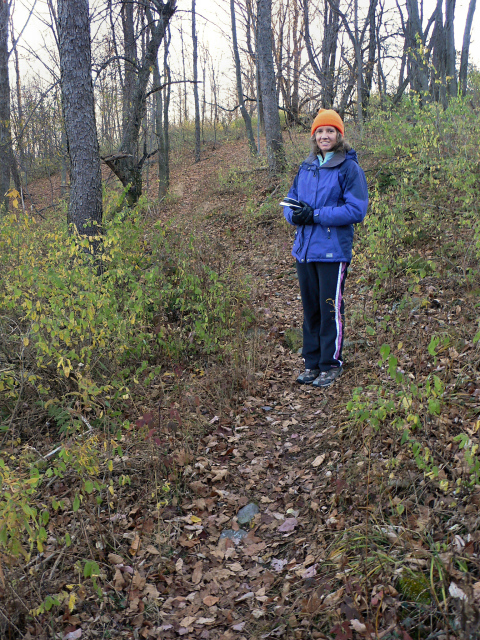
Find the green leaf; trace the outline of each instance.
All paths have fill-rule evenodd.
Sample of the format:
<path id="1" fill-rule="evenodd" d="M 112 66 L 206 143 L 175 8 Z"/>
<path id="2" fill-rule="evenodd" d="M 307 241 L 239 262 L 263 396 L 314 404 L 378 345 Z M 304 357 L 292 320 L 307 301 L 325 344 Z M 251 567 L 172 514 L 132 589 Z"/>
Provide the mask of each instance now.
<path id="1" fill-rule="evenodd" d="M 79 494 L 76 494 L 73 503 L 73 510 L 74 512 L 78 511 L 78 510 L 80 506 L 80 499 L 78 495 Z"/>
<path id="2" fill-rule="evenodd" d="M 428 347 L 428 351 L 430 355 L 435 356 L 436 356 L 436 347 L 438 346 L 440 339 L 438 336 L 432 336 L 431 340 Z"/>
<path id="3" fill-rule="evenodd" d="M 389 355 L 391 350 L 390 346 L 387 344 L 383 344 L 380 349 L 380 354 L 382 358 L 382 361 L 385 361 Z"/>
<path id="4" fill-rule="evenodd" d="M 91 560 L 87 561 L 86 562 L 84 568 L 84 577 L 88 578 L 89 577 L 99 576 L 100 574 L 100 570 L 98 565 L 95 561 Z"/>

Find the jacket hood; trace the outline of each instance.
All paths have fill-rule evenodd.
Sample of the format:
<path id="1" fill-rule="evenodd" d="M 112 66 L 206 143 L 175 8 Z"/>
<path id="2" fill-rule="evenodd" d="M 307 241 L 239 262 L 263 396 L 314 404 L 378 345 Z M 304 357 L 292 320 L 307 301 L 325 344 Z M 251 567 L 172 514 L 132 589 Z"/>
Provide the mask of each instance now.
<path id="1" fill-rule="evenodd" d="M 337 166 L 343 163 L 347 159 L 353 160 L 358 164 L 357 152 L 353 149 L 349 149 L 348 151 L 343 150 L 335 153 L 331 159 L 321 166 L 321 168 L 332 168 Z M 316 164 L 317 160 L 317 156 L 312 152 L 311 152 L 305 161 L 308 164 Z"/>

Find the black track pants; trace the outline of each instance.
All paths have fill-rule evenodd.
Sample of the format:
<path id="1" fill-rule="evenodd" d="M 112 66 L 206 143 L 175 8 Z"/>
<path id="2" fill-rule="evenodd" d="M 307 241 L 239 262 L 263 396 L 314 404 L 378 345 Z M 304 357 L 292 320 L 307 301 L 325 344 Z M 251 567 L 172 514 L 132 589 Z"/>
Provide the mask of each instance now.
<path id="1" fill-rule="evenodd" d="M 342 365 L 342 352 L 344 321 L 344 309 L 343 292 L 348 266 L 346 262 L 296 262 L 304 313 L 303 332 L 303 348 L 302 352 L 306 369 L 318 369 L 325 371 Z"/>

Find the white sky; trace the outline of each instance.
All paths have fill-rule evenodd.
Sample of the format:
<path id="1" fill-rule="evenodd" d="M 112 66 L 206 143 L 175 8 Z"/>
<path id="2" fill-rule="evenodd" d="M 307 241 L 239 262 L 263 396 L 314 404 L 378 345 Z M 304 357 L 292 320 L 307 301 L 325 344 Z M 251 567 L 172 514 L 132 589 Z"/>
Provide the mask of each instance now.
<path id="1" fill-rule="evenodd" d="M 21 53 L 21 73 L 24 78 L 33 75 L 48 76 L 43 65 L 31 55 L 33 51 L 48 67 L 52 67 L 56 52 L 51 30 L 47 25 L 49 13 L 46 0 L 14 0 L 13 21 L 16 36 L 21 31 L 34 4 L 35 9 L 19 43 L 19 49 Z M 234 79 L 232 58 L 230 54 L 230 31 L 229 0 L 196 0 L 197 18 L 197 29 L 199 36 L 199 46 L 205 46 L 209 51 L 217 66 L 230 77 L 232 84 Z M 172 65 L 179 69 L 180 59 L 180 49 L 178 33 L 181 20 L 187 50 L 191 51 L 191 25 L 190 18 L 191 0 L 178 0 L 178 9 L 172 23 L 173 37 L 172 44 L 173 48 Z M 455 43 L 457 51 L 461 50 L 463 35 L 468 4 L 468 0 L 457 0 L 455 19 L 456 28 Z M 475 63 L 480 65 L 480 7 L 477 8 L 472 29 L 472 38 L 470 46 L 470 56 Z M 424 15 L 429 18 L 435 6 L 435 0 L 424 0 Z M 90 0 L 92 12 L 95 13 L 95 7 L 102 9 L 106 4 L 101 0 Z M 368 0 L 360 0 L 360 7 L 368 8 Z M 242 40 L 241 25 L 237 22 L 238 37 Z M 91 34 L 95 34 L 95 26 Z"/>

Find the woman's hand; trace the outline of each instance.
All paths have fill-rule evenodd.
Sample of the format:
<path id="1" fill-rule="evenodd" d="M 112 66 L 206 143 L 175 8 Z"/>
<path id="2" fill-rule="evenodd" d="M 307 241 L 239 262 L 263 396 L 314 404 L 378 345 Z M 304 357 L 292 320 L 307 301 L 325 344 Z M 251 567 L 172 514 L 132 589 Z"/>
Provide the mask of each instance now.
<path id="1" fill-rule="evenodd" d="M 292 222 L 296 225 L 312 225 L 314 222 L 313 218 L 314 216 L 314 211 L 312 207 L 305 203 L 301 201 L 302 206 L 303 205 L 302 209 L 292 215 Z"/>

